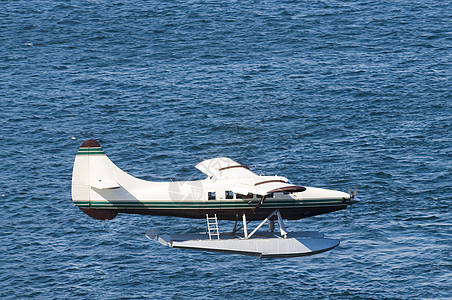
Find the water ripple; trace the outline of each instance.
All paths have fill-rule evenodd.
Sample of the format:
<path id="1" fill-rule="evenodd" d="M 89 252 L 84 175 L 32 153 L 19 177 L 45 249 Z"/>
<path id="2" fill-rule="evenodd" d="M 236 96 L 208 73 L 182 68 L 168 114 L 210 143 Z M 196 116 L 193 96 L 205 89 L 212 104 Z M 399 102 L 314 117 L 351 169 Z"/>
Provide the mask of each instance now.
<path id="1" fill-rule="evenodd" d="M 450 1 L 381 1 L 377 3 L 362 1 L 275 1 L 242 3 L 219 1 L 75 1 L 3 1 L 0 23 L 0 72 L 1 167 L 0 172 L 0 251 L 0 297 L 5 298 L 137 299 L 162 298 L 298 298 L 377 299 L 450 298 L 452 234 L 451 227 L 451 100 Z M 205 221 L 123 215 L 107 223 L 91 220 L 72 205 L 70 191 L 72 164 L 77 149 L 84 139 L 97 138 L 108 155 L 119 167 L 140 178 L 151 180 L 203 178 L 192 166 L 205 158 L 229 156 L 266 174 L 287 176 L 295 183 L 344 190 L 357 185 L 361 202 L 349 210 L 288 223 L 289 230 L 317 230 L 342 241 L 339 248 L 311 257 L 266 260 L 250 257 L 170 249 L 148 241 L 143 234 L 150 227 L 177 232 L 202 232 Z M 227 222 L 220 224 L 226 228 L 233 226 Z"/>

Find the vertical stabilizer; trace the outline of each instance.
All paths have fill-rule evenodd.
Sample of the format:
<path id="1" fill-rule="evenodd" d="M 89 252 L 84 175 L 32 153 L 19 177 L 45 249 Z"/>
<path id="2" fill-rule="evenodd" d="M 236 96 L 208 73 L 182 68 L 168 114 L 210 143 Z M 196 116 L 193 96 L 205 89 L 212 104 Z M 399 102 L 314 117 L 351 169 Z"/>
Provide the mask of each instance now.
<path id="1" fill-rule="evenodd" d="M 101 190 L 112 189 L 117 189 L 121 186 L 114 180 L 113 173 L 116 167 L 105 154 L 97 141 L 90 139 L 92 140 L 87 140 L 80 146 L 75 159 L 72 178 L 72 199 L 75 205 L 79 207 L 85 213 L 94 218 L 103 220 L 108 219 L 113 219 L 117 214 L 117 212 L 110 210 L 91 209 L 90 204 L 94 192 L 92 188 Z"/>

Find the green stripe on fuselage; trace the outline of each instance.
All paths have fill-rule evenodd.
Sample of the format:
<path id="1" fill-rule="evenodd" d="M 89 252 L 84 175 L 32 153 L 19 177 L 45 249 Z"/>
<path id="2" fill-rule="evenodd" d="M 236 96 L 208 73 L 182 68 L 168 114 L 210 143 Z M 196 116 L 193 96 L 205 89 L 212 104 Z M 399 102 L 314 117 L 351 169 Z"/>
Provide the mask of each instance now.
<path id="1" fill-rule="evenodd" d="M 97 148 L 79 148 L 77 155 L 105 155 L 104 151 L 99 147 L 95 147 Z"/>
<path id="2" fill-rule="evenodd" d="M 256 207 L 258 201 L 246 202 L 224 201 L 213 200 L 209 201 L 195 202 L 149 201 L 118 201 L 96 200 L 94 201 L 74 201 L 75 205 L 81 207 L 104 208 L 132 208 L 155 209 L 201 209 L 246 208 L 251 208 Z M 268 203 L 264 202 L 261 207 L 267 208 L 280 207 L 305 207 L 320 206 L 343 205 L 342 199 L 325 199 L 327 200 L 289 201 L 272 201 Z"/>

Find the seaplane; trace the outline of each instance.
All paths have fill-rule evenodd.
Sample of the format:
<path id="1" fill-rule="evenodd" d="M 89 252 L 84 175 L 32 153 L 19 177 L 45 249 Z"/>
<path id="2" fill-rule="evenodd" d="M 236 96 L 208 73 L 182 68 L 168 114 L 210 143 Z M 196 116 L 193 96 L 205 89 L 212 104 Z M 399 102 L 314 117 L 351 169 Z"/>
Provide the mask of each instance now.
<path id="1" fill-rule="evenodd" d="M 208 177 L 201 180 L 160 182 L 148 181 L 137 178 L 121 170 L 107 157 L 97 140 L 90 139 L 83 142 L 79 148 L 75 158 L 72 177 L 72 199 L 75 205 L 88 216 L 100 220 L 111 220 L 119 214 L 134 214 L 188 218 L 206 220 L 206 231 L 199 233 L 175 234 L 160 233 L 155 227 L 146 232 L 147 237 L 171 248 L 178 248 L 250 255 L 265 258 L 305 256 L 323 252 L 336 247 L 339 243 L 338 239 L 325 238 L 323 233 L 311 231 L 288 232 L 283 220 L 295 220 L 332 212 L 344 209 L 359 201 L 355 199 L 356 191 L 349 193 L 322 188 L 294 185 L 286 177 L 258 175 L 247 166 L 225 157 L 207 159 L 194 166 Z M 234 221 L 232 231 L 219 231 L 219 220 Z M 250 221 L 260 221 L 259 225 L 250 231 Z M 268 222 L 268 230 L 257 231 Z M 280 231 L 275 231 L 275 221 Z"/>

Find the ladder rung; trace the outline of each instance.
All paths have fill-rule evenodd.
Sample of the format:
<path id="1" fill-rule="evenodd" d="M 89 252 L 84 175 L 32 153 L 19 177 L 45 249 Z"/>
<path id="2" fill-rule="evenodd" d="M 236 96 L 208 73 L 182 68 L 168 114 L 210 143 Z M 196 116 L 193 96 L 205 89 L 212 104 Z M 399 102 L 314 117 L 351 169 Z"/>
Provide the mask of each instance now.
<path id="1" fill-rule="evenodd" d="M 220 239 L 220 236 L 218 226 L 218 222 L 216 214 L 214 214 L 214 217 L 209 217 L 208 213 L 207 215 L 206 213 L 207 228 L 209 239 L 212 239 L 212 236 L 217 236 L 218 239 Z"/>

